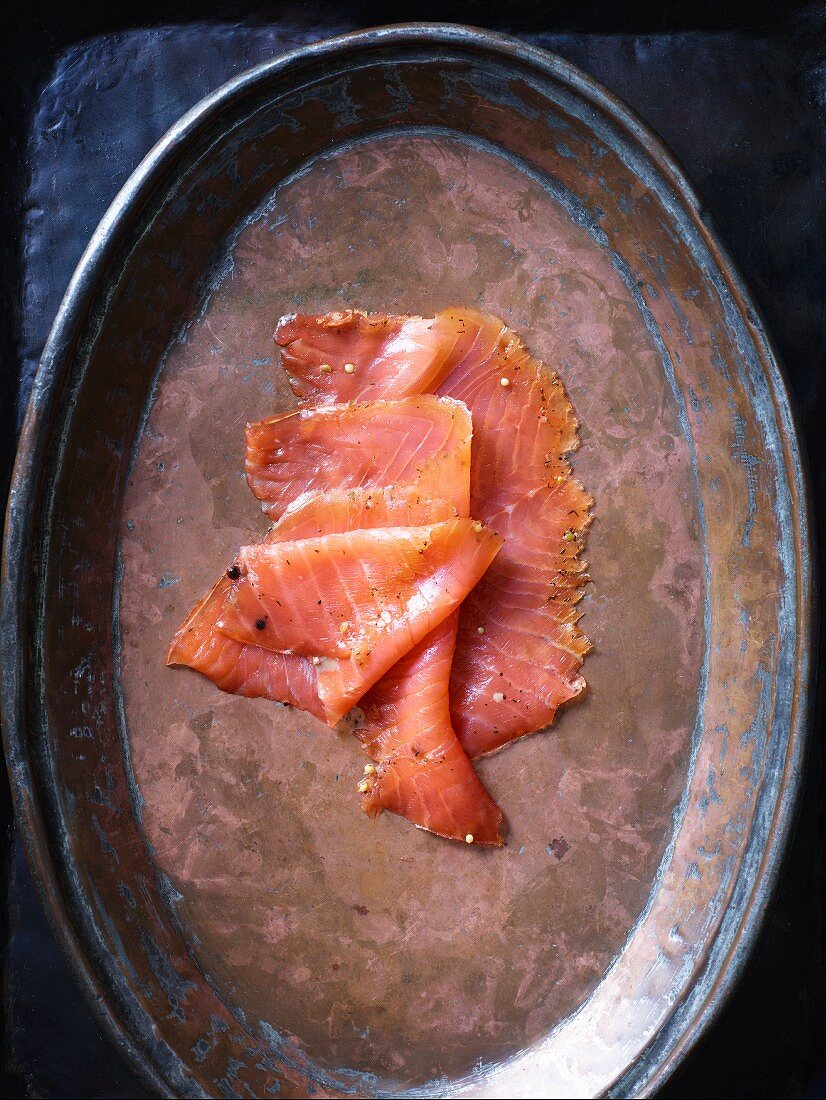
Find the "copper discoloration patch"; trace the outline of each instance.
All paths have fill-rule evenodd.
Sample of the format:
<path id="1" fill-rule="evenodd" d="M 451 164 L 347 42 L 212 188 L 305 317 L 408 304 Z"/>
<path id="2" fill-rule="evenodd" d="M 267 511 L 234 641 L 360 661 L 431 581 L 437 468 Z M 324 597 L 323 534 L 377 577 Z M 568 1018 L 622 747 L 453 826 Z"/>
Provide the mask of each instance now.
<path id="1" fill-rule="evenodd" d="M 541 186 L 502 158 L 446 137 L 380 138 L 327 158 L 277 192 L 269 210 L 242 232 L 231 253 L 233 264 L 181 344 L 171 349 L 134 469 L 124 510 L 122 611 L 126 711 L 145 827 L 159 863 L 182 895 L 181 915 L 197 935 L 200 960 L 251 1022 L 259 1018 L 296 1035 L 310 1056 L 328 1068 L 345 1065 L 413 1083 L 469 1071 L 478 1060 L 498 1060 L 538 1039 L 582 1002 L 616 954 L 648 897 L 684 781 L 690 733 L 695 721 L 701 645 L 701 560 L 688 450 L 655 346 L 611 259 Z M 458 301 L 501 314 L 564 379 L 583 427 L 576 472 L 596 492 L 595 522 L 588 546 L 594 590 L 583 604 L 595 650 L 586 663 L 588 698 L 562 712 L 552 732 L 527 739 L 479 766 L 511 824 L 507 850 L 489 855 L 451 846 L 389 817 L 371 823 L 361 813 L 353 789 L 363 761 L 354 740 L 275 704 L 227 698 L 195 675 L 167 670 L 158 657 L 181 618 L 236 547 L 266 528 L 241 475 L 242 422 L 290 405 L 270 338 L 282 312 L 352 306 L 429 313 Z M 162 576 L 181 578 L 173 587 L 158 588 Z"/>

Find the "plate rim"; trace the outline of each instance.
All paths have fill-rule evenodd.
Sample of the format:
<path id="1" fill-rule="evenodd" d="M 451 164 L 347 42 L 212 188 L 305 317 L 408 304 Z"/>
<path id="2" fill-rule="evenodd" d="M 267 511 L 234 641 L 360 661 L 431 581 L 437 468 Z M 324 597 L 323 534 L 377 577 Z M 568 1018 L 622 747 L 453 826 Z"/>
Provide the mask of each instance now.
<path id="1" fill-rule="evenodd" d="M 787 476 L 794 519 L 797 651 L 784 763 L 775 776 L 770 827 L 751 888 L 736 908 L 733 930 L 720 927 L 709 945 L 723 943 L 722 958 L 711 961 L 711 948 L 694 982 L 682 994 L 650 1043 L 607 1090 L 607 1095 L 652 1095 L 681 1064 L 718 1015 L 739 980 L 759 934 L 786 854 L 799 801 L 811 724 L 811 666 L 818 636 L 811 486 L 796 409 L 776 348 L 737 268 L 719 238 L 706 208 L 666 144 L 620 99 L 566 59 L 512 36 L 460 24 L 413 22 L 360 30 L 310 43 L 240 73 L 195 104 L 153 145 L 118 193 L 92 235 L 69 282 L 40 359 L 19 440 L 10 486 L 3 542 L 0 695 L 4 747 L 14 810 L 30 869 L 52 930 L 97 1021 L 141 1083 L 159 1095 L 168 1094 L 169 1082 L 150 1059 L 145 1036 L 139 1045 L 107 999 L 109 991 L 83 946 L 61 886 L 59 863 L 40 800 L 29 750 L 23 671 L 27 664 L 28 576 L 41 470 L 58 395 L 70 360 L 71 348 L 118 245 L 155 188 L 195 136 L 239 97 L 322 59 L 381 48 L 414 44 L 456 46 L 519 61 L 564 84 L 638 143 L 691 216 L 748 327 L 768 388 L 783 450 L 779 460 Z M 687 1011 L 687 1021 L 670 1036 L 679 1009 Z"/>

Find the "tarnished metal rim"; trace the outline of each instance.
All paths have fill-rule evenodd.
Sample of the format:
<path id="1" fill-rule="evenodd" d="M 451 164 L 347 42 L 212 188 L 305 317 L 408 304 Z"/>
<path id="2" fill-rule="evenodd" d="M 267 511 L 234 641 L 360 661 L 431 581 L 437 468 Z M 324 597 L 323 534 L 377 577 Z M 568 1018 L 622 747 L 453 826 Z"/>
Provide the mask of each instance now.
<path id="1" fill-rule="evenodd" d="M 240 96 L 341 54 L 367 54 L 374 49 L 415 44 L 436 45 L 513 59 L 568 86 L 644 151 L 680 202 L 687 208 L 751 334 L 770 391 L 783 446 L 783 460 L 794 518 L 797 645 L 793 699 L 783 768 L 773 775 L 763 797 L 768 799 L 772 818 L 757 874 L 737 908 L 730 909 L 707 956 L 703 972 L 672 1011 L 653 1042 L 609 1092 L 618 1095 L 649 1095 L 662 1085 L 713 1020 L 736 983 L 758 933 L 788 842 L 800 788 L 807 738 L 815 622 L 813 554 L 808 485 L 801 458 L 790 396 L 767 332 L 729 255 L 715 238 L 709 216 L 671 154 L 658 139 L 624 104 L 567 61 L 513 38 L 458 25 L 408 24 L 357 32 L 301 48 L 241 74 L 195 106 L 150 151 L 117 196 L 95 232 L 73 276 L 59 310 L 38 369 L 18 449 L 7 510 L 2 573 L 2 690 L 3 736 L 14 801 L 30 864 L 54 931 L 95 1014 L 133 1070 L 148 1088 L 169 1095 L 169 1077 L 179 1077 L 180 1067 L 168 1066 L 169 1056 L 148 1034 L 135 1039 L 106 1000 L 107 987 L 90 962 L 79 930 L 73 925 L 36 786 L 27 743 L 26 667 L 31 651 L 26 629 L 33 532 L 39 501 L 41 473 L 58 397 L 75 340 L 116 249 L 151 195 L 192 139 Z"/>

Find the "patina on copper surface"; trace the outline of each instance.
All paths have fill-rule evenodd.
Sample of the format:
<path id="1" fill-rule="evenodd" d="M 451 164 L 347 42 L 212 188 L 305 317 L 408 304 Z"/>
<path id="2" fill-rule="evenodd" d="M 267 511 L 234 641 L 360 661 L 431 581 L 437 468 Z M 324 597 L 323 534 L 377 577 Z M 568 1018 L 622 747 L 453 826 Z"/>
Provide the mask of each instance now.
<path id="1" fill-rule="evenodd" d="M 7 526 L 3 636 L 4 709 L 9 767 L 36 874 L 79 975 L 112 1032 L 156 1091 L 181 1095 L 409 1095 L 530 1096 L 649 1093 L 675 1065 L 730 985 L 758 920 L 786 837 L 803 745 L 810 632 L 810 561 L 801 471 L 783 382 L 754 311 L 674 164 L 629 112 L 564 62 L 510 40 L 457 28 L 407 28 L 363 33 L 305 49 L 239 78 L 190 114 L 147 159 L 102 225 L 74 279 L 46 350 L 22 442 Z M 448 844 L 387 815 L 370 822 L 353 791 L 363 761 L 352 740 L 282 706 L 224 696 L 198 676 L 162 666 L 170 634 L 238 546 L 265 528 L 241 475 L 244 421 L 291 405 L 270 338 L 281 312 L 354 306 L 428 313 L 458 302 L 497 312 L 562 373 L 582 426 L 576 471 L 596 497 L 585 626 L 596 647 L 584 665 L 590 692 L 554 724 L 479 766 L 511 825 L 507 849 L 487 852 Z"/>

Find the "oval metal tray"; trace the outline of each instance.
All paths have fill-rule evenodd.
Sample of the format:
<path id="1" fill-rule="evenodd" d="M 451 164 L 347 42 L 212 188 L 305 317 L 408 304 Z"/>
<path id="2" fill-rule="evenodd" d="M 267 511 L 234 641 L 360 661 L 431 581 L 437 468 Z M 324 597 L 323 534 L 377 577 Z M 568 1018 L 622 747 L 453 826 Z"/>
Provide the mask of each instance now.
<path id="1" fill-rule="evenodd" d="M 562 60 L 507 38 L 457 27 L 409 26 L 365 32 L 305 48 L 240 76 L 185 116 L 143 162 L 98 228 L 70 285 L 44 354 L 20 445 L 7 521 L 3 589 L 3 707 L 8 768 L 34 872 L 77 976 L 107 1028 L 149 1087 L 164 1095 L 397 1095 L 538 1096 L 645 1095 L 660 1085 L 711 1018 L 734 981 L 759 923 L 787 838 L 805 739 L 812 597 L 805 490 L 787 394 L 765 331 L 693 192 L 660 142 L 613 97 Z M 349 739 L 275 704 L 224 697 L 194 675 L 164 669 L 163 651 L 180 618 L 238 544 L 262 528 L 240 476 L 243 421 L 290 404 L 270 343 L 275 318 L 292 309 L 326 310 L 342 304 L 424 313 L 461 302 L 498 312 L 562 373 L 583 428 L 576 470 L 596 498 L 585 625 L 596 646 L 585 667 L 590 692 L 552 727 L 480 765 L 509 820 L 509 846 L 500 852 L 466 851 L 411 829 L 389 815 L 368 822 L 352 790 L 361 762 Z"/>

